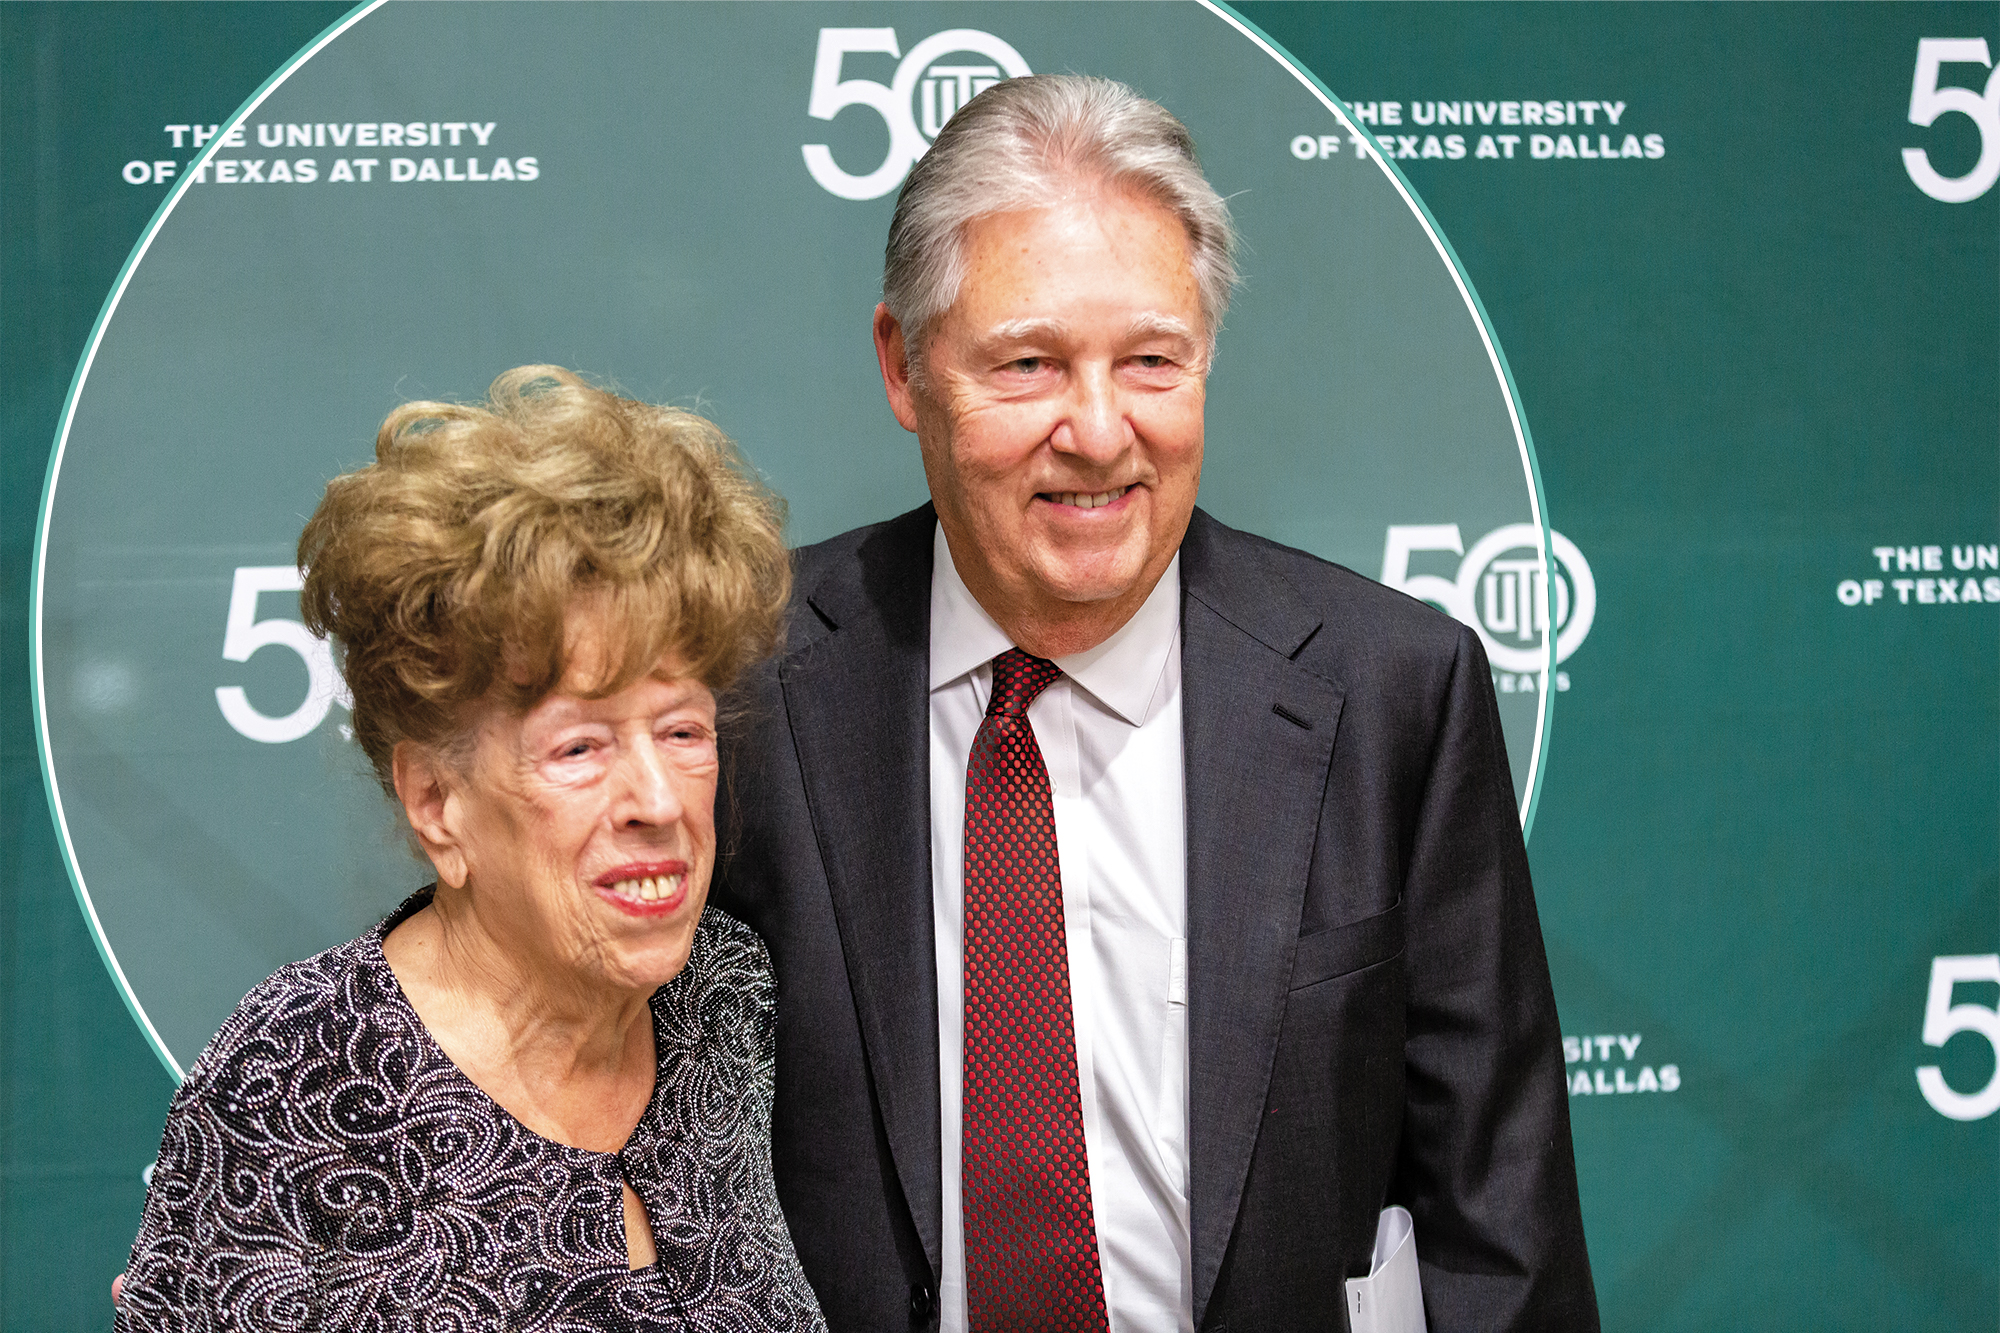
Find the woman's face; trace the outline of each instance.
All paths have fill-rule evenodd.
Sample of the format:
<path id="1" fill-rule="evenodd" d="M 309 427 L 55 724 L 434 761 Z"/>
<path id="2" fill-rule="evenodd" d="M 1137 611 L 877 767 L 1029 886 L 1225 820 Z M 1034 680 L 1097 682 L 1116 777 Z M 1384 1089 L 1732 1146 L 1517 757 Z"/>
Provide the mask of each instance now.
<path id="1" fill-rule="evenodd" d="M 472 761 L 445 802 L 462 856 L 471 909 L 495 936 L 531 950 L 581 983 L 650 992 L 682 970 L 708 890 L 715 852 L 714 801 L 718 770 L 715 699 L 706 685 L 680 675 L 670 657 L 652 674 L 612 696 L 592 700 L 567 692 L 579 679 L 575 666 L 562 687 L 523 715 L 496 706 L 486 710 L 477 727 Z M 572 656 L 588 669 L 593 656 L 585 646 Z"/>

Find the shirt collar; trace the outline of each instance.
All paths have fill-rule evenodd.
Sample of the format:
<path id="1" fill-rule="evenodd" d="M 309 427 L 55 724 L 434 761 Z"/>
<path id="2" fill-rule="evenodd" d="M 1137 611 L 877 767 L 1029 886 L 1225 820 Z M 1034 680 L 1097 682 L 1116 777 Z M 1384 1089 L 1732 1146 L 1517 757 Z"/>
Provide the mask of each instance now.
<path id="1" fill-rule="evenodd" d="M 1177 644 L 1180 615 L 1179 553 L 1134 616 L 1105 642 L 1087 651 L 1054 660 L 1067 676 L 1099 702 L 1132 726 L 1143 725 L 1155 703 L 1160 679 Z M 935 531 L 930 626 L 930 689 L 934 692 L 977 670 L 1014 645 L 1005 632 L 973 596 L 955 567 L 941 526 Z"/>

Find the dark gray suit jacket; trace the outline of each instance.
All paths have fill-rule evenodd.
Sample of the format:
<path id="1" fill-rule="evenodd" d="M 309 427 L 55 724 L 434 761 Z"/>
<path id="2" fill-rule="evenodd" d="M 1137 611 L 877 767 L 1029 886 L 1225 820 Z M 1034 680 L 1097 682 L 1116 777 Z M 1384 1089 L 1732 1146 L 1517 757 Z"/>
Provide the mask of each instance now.
<path id="1" fill-rule="evenodd" d="M 1345 1328 L 1343 1279 L 1366 1273 L 1378 1210 L 1399 1201 L 1413 1212 L 1431 1329 L 1596 1329 L 1597 1315 L 1579 1213 L 1556 1016 L 1486 659 L 1476 635 L 1440 613 L 1340 567 L 1225 527 L 1197 510 L 1181 549 L 1188 912 L 1192 1261 L 1196 1327 L 1245 1333 Z M 780 988 L 774 1161 L 797 1250 L 833 1329 L 864 1333 L 934 1326 L 941 1241 L 939 1086 L 928 820 L 928 626 L 934 514 L 930 507 L 802 550 L 785 653 L 752 672 L 730 701 L 716 902 L 761 932 L 773 953 Z"/>

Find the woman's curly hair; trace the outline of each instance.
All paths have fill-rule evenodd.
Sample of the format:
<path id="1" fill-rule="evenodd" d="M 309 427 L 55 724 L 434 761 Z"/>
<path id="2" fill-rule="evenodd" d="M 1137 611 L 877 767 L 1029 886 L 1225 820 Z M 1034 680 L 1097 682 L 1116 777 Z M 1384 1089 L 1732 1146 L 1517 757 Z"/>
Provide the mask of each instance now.
<path id="1" fill-rule="evenodd" d="M 452 750 L 463 737 L 467 705 L 492 693 L 523 712 L 566 680 L 578 609 L 604 637 L 606 655 L 587 692 L 601 698 L 643 678 L 670 653 L 677 669 L 721 692 L 743 667 L 776 649 L 791 581 L 781 501 L 756 479 L 725 434 L 698 414 L 618 397 L 557 366 L 524 366 L 500 375 L 482 405 L 412 402 L 392 412 L 377 433 L 376 462 L 333 480 L 299 540 L 303 618 L 310 629 L 335 641 L 353 701 L 353 731 L 384 787 L 392 792 L 391 756 L 401 740 Z"/>

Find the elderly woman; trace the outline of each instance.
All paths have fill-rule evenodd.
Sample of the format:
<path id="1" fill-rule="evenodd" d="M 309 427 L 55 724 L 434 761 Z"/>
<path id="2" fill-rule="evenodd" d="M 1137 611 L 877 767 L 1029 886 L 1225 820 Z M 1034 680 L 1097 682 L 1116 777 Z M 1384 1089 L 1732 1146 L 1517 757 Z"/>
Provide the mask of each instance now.
<path id="1" fill-rule="evenodd" d="M 725 437 L 699 416 L 617 398 L 551 366 L 501 375 L 484 406 L 410 403 L 383 423 L 374 464 L 334 481 L 300 540 L 306 622 L 339 644 L 360 744 L 437 877 L 363 937 L 281 970 L 250 993 L 207 1048 L 174 1098 L 117 1316 L 117 1329 L 549 1330 L 823 1328 L 779 1209 L 770 1163 L 774 982 L 761 940 L 704 903 L 716 852 L 717 692 L 776 641 L 789 578 L 777 504 L 744 470 Z"/>

